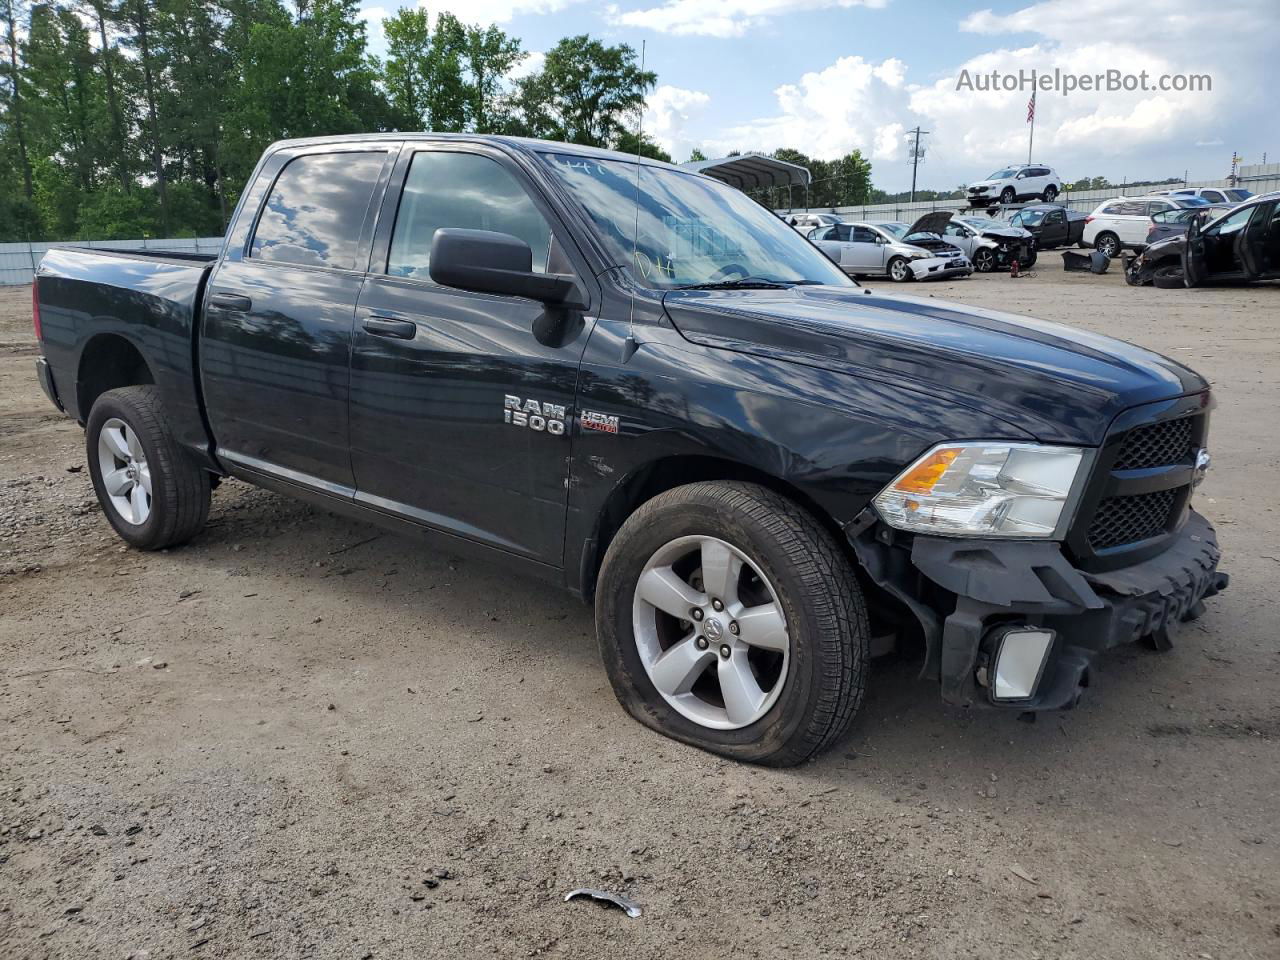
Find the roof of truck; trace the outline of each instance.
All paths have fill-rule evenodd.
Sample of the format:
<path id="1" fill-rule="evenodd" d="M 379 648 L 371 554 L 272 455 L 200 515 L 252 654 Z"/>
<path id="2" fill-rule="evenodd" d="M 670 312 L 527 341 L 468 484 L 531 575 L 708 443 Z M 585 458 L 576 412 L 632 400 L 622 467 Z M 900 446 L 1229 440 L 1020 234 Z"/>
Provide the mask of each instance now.
<path id="1" fill-rule="evenodd" d="M 577 144 L 522 137 L 467 133 L 397 132 L 338 135 L 281 140 L 270 144 L 265 153 L 288 147 L 329 144 L 398 141 L 485 143 L 524 153 L 561 153 L 641 163 L 647 165 L 678 169 L 679 165 L 624 152 Z"/>

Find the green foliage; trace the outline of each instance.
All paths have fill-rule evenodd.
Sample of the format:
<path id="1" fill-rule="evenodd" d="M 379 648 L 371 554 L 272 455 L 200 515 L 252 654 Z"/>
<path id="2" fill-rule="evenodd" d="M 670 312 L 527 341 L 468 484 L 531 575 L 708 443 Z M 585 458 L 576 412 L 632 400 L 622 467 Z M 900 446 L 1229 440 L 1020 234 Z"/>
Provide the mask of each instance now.
<path id="1" fill-rule="evenodd" d="M 128 239 L 155 235 L 155 214 L 157 205 L 153 192 L 136 189 L 126 193 L 117 183 L 107 183 L 86 198 L 79 207 L 77 229 L 68 239 Z"/>
<path id="2" fill-rule="evenodd" d="M 689 162 L 695 162 L 704 161 L 708 159 L 704 153 L 699 148 L 694 147 L 689 158 Z"/>
<path id="3" fill-rule="evenodd" d="M 776 200 L 780 205 L 791 204 L 808 207 L 830 207 L 867 204 L 872 194 L 870 164 L 857 149 L 834 161 L 812 159 L 797 150 L 781 149 L 774 152 L 774 158 L 810 169 L 812 181 L 807 188 L 795 187 L 785 191 L 773 191 L 779 194 Z"/>
<path id="4" fill-rule="evenodd" d="M 671 163 L 673 158 L 660 146 L 643 133 L 637 138 L 636 131 L 624 130 L 618 136 L 613 148 L 628 154 L 636 155 Z"/>
<path id="5" fill-rule="evenodd" d="M 606 46 L 586 34 L 560 40 L 547 54 L 542 70 L 518 81 L 510 129 L 524 135 L 599 147 L 614 147 L 627 132 L 628 122 L 643 106 L 647 92 L 656 85 L 656 73 L 639 69 L 634 51 L 629 45 Z"/>

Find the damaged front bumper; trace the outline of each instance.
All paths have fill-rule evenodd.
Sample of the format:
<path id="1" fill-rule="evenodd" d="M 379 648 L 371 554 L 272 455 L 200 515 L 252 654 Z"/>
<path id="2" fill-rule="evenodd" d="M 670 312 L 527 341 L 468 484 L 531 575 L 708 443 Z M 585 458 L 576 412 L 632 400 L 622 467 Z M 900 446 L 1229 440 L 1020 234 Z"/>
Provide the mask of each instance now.
<path id="1" fill-rule="evenodd" d="M 1228 577 L 1216 569 L 1220 555 L 1212 525 L 1193 510 L 1167 550 L 1145 561 L 1102 573 L 1074 568 L 1057 542 L 965 539 L 921 536 L 905 539 L 877 523 L 852 538 L 856 552 L 872 579 L 911 610 L 923 630 L 927 650 L 923 675 L 939 680 L 944 701 L 962 705 L 986 705 L 1030 711 L 1072 708 L 1088 684 L 1091 665 L 1098 654 L 1111 647 L 1140 640 L 1157 649 L 1167 649 L 1180 623 L 1199 617 L 1205 599 L 1227 587 Z M 1009 662 L 998 663 L 1002 649 L 1009 650 Z M 1019 689 L 1018 677 L 1025 679 L 1026 689 Z M 995 683 L 998 675 L 1010 682 Z"/>
<path id="2" fill-rule="evenodd" d="M 970 276 L 974 270 L 973 265 L 966 256 L 955 256 L 922 258 L 910 261 L 908 265 L 914 279 L 918 281 L 949 278 L 959 276 Z"/>

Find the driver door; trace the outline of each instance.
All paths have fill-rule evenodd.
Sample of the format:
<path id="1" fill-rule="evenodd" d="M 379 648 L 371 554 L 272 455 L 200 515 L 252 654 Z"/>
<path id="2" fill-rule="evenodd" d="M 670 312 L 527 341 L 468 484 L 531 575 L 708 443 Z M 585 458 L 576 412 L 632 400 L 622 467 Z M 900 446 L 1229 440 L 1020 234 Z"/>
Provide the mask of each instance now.
<path id="1" fill-rule="evenodd" d="M 944 238 L 958 247 L 964 252 L 966 256 L 972 259 L 975 246 L 975 234 L 965 226 L 954 221 L 946 223 L 943 233 Z"/>
<path id="2" fill-rule="evenodd" d="M 548 307 L 520 297 L 466 291 L 434 284 L 429 273 L 431 242 L 437 228 L 455 227 L 498 231 L 524 240 L 533 251 L 533 270 L 575 276 L 584 301 L 599 303 L 599 292 L 578 252 L 567 247 L 556 216 L 537 190 L 502 153 L 478 146 L 440 143 L 405 149 L 397 162 L 378 221 L 369 273 L 356 308 L 351 374 L 350 445 L 357 501 L 434 528 L 557 567 L 562 562 L 570 439 L 578 366 L 591 327 L 587 310 L 572 316 L 565 333 L 553 342 L 539 342 L 532 329 Z"/>
<path id="3" fill-rule="evenodd" d="M 1247 275 L 1253 279 L 1261 279 L 1276 271 L 1278 264 L 1276 259 L 1277 247 L 1280 242 L 1280 224 L 1277 220 L 1280 210 L 1275 202 L 1258 204 L 1249 222 L 1241 233 L 1237 249 L 1237 255 Z"/>
<path id="4" fill-rule="evenodd" d="M 884 271 L 885 255 L 884 257 L 885 245 L 882 237 L 870 228 L 863 226 L 851 226 L 850 231 L 850 256 L 855 270 L 860 273 L 880 273 Z"/>

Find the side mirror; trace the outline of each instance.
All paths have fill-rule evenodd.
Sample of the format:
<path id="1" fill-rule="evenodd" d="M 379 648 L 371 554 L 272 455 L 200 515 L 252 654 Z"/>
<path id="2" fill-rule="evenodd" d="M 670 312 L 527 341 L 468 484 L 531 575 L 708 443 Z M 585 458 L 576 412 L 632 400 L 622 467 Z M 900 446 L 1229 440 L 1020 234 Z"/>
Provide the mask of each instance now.
<path id="1" fill-rule="evenodd" d="M 433 235 L 429 266 L 430 278 L 438 284 L 476 292 L 519 296 L 569 308 L 581 306 L 576 299 L 576 285 L 571 277 L 532 272 L 532 251 L 528 244 L 514 236 L 498 232 L 456 228 L 440 228 Z"/>

